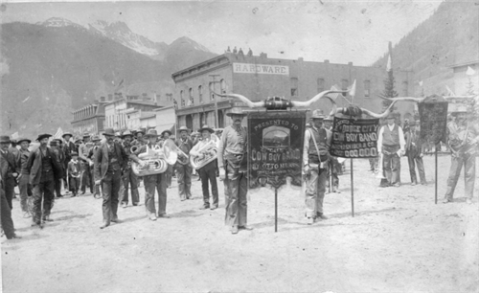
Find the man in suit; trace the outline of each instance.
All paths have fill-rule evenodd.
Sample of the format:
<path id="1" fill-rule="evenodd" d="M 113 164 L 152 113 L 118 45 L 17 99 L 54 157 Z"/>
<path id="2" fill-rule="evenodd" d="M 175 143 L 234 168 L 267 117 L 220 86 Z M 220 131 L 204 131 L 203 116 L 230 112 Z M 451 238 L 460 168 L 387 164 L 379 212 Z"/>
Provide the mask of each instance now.
<path id="1" fill-rule="evenodd" d="M 131 188 L 131 199 L 133 207 L 139 205 L 138 177 L 134 173 L 131 168 L 131 161 L 134 159 L 129 159 L 126 167 L 123 173 L 123 183 L 120 189 L 120 202 L 122 207 L 126 208 L 128 204 L 128 198 L 129 188 Z M 131 143 L 133 139 L 133 134 L 127 129 L 122 136 L 122 140 L 123 140 L 121 144 L 123 148 L 130 158 L 132 154 L 131 149 L 132 145 Z"/>
<path id="2" fill-rule="evenodd" d="M 61 193 L 61 189 L 62 181 L 65 177 L 66 170 L 64 167 L 65 156 L 63 151 L 61 148 L 60 143 L 61 139 L 53 139 L 50 143 L 50 147 L 52 151 L 53 151 L 58 162 L 61 168 L 61 177 L 56 179 L 55 180 L 55 193 L 57 198 L 60 198 L 64 196 Z"/>
<path id="3" fill-rule="evenodd" d="M 183 157 L 177 161 L 176 165 L 178 186 L 179 195 L 181 201 L 191 198 L 191 187 L 192 167 L 188 158 Z M 184 126 L 179 128 L 180 135 L 180 139 L 178 139 L 176 143 L 179 149 L 183 151 L 187 155 L 188 155 L 193 146 L 193 141 L 188 137 L 189 129 Z"/>
<path id="4" fill-rule="evenodd" d="M 81 178 L 81 192 L 83 195 L 86 191 L 86 187 L 89 187 L 91 195 L 94 193 L 93 187 L 94 189 L 92 177 L 91 167 L 93 163 L 88 157 L 89 151 L 93 146 L 90 140 L 90 135 L 86 132 L 83 136 L 83 143 L 79 145 L 78 154 L 79 158 L 82 165 L 82 170 L 83 170 Z"/>
<path id="5" fill-rule="evenodd" d="M 378 137 L 378 152 L 383 154 L 383 167 L 389 186 L 400 187 L 400 158 L 405 151 L 405 142 L 403 130 L 400 126 L 396 124 L 395 113 L 390 113 L 387 118 L 387 124 L 380 129 Z"/>
<path id="6" fill-rule="evenodd" d="M 170 188 L 174 171 L 174 165 L 168 165 L 168 168 L 166 172 L 167 180 L 168 184 L 168 188 Z M 172 133 L 170 130 L 164 130 L 161 134 L 162 140 L 161 145 L 163 148 L 165 140 L 169 140 Z"/>
<path id="7" fill-rule="evenodd" d="M 9 149 L 11 142 L 9 136 L 0 136 L 0 168 L 2 176 L 4 183 L 4 187 L 5 195 L 9 206 L 12 210 L 12 200 L 14 196 L 14 188 L 16 185 L 16 180 L 18 176 L 19 172 L 16 162 L 16 157 Z"/>
<path id="8" fill-rule="evenodd" d="M 423 158 L 424 148 L 422 142 L 420 138 L 420 128 L 419 119 L 416 123 L 413 119 L 409 124 L 408 130 L 404 130 L 406 138 L 406 155 L 408 159 L 409 168 L 411 180 L 411 185 L 414 186 L 418 183 L 415 165 L 417 164 L 421 184 L 426 186 L 426 181 L 424 167 Z"/>
<path id="9" fill-rule="evenodd" d="M 99 136 L 98 135 L 94 135 L 91 140 L 94 145 L 90 150 L 87 158 L 93 162 L 95 161 L 95 156 L 96 152 L 101 145 L 101 140 Z M 102 191 L 101 184 L 99 185 L 95 184 L 94 173 L 94 164 L 91 168 L 92 172 L 92 176 L 93 180 L 92 184 L 94 185 L 94 190 L 93 197 L 96 199 L 102 198 Z"/>
<path id="10" fill-rule="evenodd" d="M 128 156 L 120 144 L 115 141 L 115 134 L 112 128 L 106 128 L 103 134 L 105 137 L 106 141 L 101 144 L 95 155 L 94 168 L 95 184 L 101 184 L 103 191 L 103 201 L 102 205 L 103 215 L 103 223 L 99 229 L 103 229 L 109 226 L 111 222 L 119 223 L 118 215 L 117 214 L 119 198 L 119 192 L 121 183 L 122 173 L 125 168 L 128 161 Z"/>
<path id="11" fill-rule="evenodd" d="M 3 173 L 0 173 L 0 200 L 1 200 L 0 204 L 1 214 L 0 213 L 1 225 L 2 229 L 4 232 L 7 239 L 20 238 L 15 234 L 15 230 L 13 221 L 11 215 L 11 210 L 8 203 L 7 199 L 5 195 L 5 187 L 3 179 Z"/>
<path id="12" fill-rule="evenodd" d="M 24 214 L 24 217 L 28 217 L 31 216 L 30 211 L 28 198 L 32 196 L 32 188 L 30 184 L 29 179 L 30 175 L 27 169 L 27 163 L 30 156 L 29 146 L 32 141 L 26 138 L 21 138 L 17 141 L 21 146 L 17 160 L 17 165 L 20 169 L 19 186 L 20 196 L 20 200 L 21 208 Z"/>
<path id="13" fill-rule="evenodd" d="M 61 168 L 56 157 L 54 152 L 47 145 L 50 134 L 42 134 L 37 137 L 37 139 L 40 143 L 38 149 L 32 152 L 27 163 L 27 169 L 30 175 L 30 183 L 33 188 L 33 226 L 37 225 L 41 228 L 43 228 L 43 223 L 47 221 L 53 221 L 50 217 L 51 210 L 54 202 L 55 179 L 61 178 Z M 42 210 L 42 199 L 43 201 L 43 213 Z"/>

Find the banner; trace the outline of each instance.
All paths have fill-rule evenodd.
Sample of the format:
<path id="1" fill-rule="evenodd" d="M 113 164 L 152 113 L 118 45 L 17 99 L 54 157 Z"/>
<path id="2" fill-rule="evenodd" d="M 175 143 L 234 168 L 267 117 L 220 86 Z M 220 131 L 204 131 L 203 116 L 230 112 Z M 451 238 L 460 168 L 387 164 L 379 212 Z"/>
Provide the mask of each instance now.
<path id="1" fill-rule="evenodd" d="M 290 176 L 292 185 L 301 186 L 302 158 L 304 139 L 306 115 L 306 111 L 268 111 L 264 112 L 248 112 L 248 167 L 249 189 L 259 188 L 268 185 L 274 188 L 278 188 L 286 183 L 286 178 Z"/>
<path id="2" fill-rule="evenodd" d="M 333 156 L 347 158 L 372 158 L 378 156 L 377 150 L 377 146 L 379 123 L 379 119 L 349 119 L 334 117 L 334 122 L 332 132 L 332 137 L 330 149 L 330 154 Z"/>
<path id="3" fill-rule="evenodd" d="M 424 141 L 435 144 L 437 144 L 445 138 L 447 123 L 448 106 L 448 102 L 442 97 L 436 96 L 430 96 L 423 100 L 422 102 L 418 103 L 418 107 L 420 120 L 420 138 Z"/>

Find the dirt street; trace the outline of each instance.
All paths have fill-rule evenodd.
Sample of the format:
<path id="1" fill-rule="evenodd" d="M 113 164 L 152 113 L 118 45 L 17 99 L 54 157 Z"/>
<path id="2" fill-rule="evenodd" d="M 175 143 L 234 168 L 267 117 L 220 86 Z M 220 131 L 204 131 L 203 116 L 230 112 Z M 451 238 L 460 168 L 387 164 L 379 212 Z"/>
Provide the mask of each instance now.
<path id="1" fill-rule="evenodd" d="M 168 212 L 171 218 L 150 221 L 146 218 L 143 202 L 144 189 L 140 188 L 142 206 L 119 208 L 119 215 L 123 222 L 101 230 L 101 200 L 95 199 L 89 194 L 74 198 L 66 197 L 56 201 L 52 215 L 53 221 L 42 230 L 30 227 L 30 220 L 22 217 L 18 200 L 14 201 L 13 216 L 18 235 L 23 239 L 8 241 L 2 237 L 2 272 L 4 292 L 256 292 L 418 292 L 477 292 L 479 288 L 479 225 L 478 181 L 472 205 L 465 204 L 463 174 L 455 193 L 456 201 L 450 204 L 434 203 L 434 157 L 426 156 L 425 161 L 428 186 L 411 186 L 406 158 L 402 158 L 402 187 L 379 188 L 379 180 L 370 172 L 368 160 L 354 160 L 355 217 L 351 217 L 350 182 L 350 166 L 347 160 L 347 172 L 340 177 L 340 194 L 326 194 L 324 210 L 329 219 L 307 226 L 304 220 L 304 201 L 299 192 L 286 186 L 279 193 L 279 232 L 274 234 L 274 191 L 265 189 L 250 195 L 247 221 L 256 229 L 232 235 L 224 225 L 224 201 L 223 184 L 219 183 L 220 197 L 220 209 L 201 211 L 202 199 L 200 181 L 193 181 L 193 199 L 180 202 L 176 183 L 168 191 Z M 449 156 L 440 156 L 439 161 L 439 200 L 443 198 L 450 162 Z"/>

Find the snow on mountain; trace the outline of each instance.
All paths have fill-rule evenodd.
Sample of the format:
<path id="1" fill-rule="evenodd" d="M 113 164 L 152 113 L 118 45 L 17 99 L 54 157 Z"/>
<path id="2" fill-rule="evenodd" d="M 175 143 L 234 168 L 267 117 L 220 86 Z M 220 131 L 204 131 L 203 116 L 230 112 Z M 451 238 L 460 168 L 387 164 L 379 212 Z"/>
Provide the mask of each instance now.
<path id="1" fill-rule="evenodd" d="M 58 17 L 52 17 L 42 22 L 38 22 L 35 24 L 40 25 L 47 27 L 62 27 L 71 26 L 79 28 L 83 28 L 83 27 L 67 19 L 62 18 Z"/>

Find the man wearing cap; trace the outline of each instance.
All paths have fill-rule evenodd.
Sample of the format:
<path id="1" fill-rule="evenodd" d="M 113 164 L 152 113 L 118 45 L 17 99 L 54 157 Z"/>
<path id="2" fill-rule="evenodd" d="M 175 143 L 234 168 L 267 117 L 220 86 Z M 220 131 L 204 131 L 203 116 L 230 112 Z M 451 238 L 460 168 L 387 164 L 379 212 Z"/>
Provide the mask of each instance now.
<path id="1" fill-rule="evenodd" d="M 323 219 L 327 219 L 323 210 L 323 204 L 325 193 L 328 170 L 328 164 L 330 159 L 329 148 L 331 141 L 331 133 L 324 128 L 323 123 L 325 117 L 322 110 L 318 109 L 313 111 L 311 119 L 311 127 L 306 130 L 305 134 L 303 152 L 303 166 L 304 180 L 303 180 L 305 195 L 305 203 L 306 207 L 305 214 L 307 220 L 307 224 L 313 224 L 316 218 Z"/>
<path id="2" fill-rule="evenodd" d="M 88 157 L 89 152 L 93 145 L 90 140 L 91 138 L 90 134 L 86 133 L 83 136 L 83 143 L 79 145 L 78 151 L 78 155 L 82 166 L 81 185 L 80 189 L 82 194 L 85 194 L 87 185 L 90 189 L 90 193 L 93 194 L 94 190 L 93 178 L 91 170 L 93 163 Z"/>
<path id="3" fill-rule="evenodd" d="M 29 202 L 32 203 L 27 199 L 32 196 L 32 188 L 29 182 L 29 173 L 27 169 L 27 164 L 30 154 L 29 147 L 31 140 L 27 138 L 19 138 L 18 142 L 20 146 L 19 154 L 17 158 L 17 164 L 20 168 L 19 186 L 20 196 L 20 200 L 21 208 L 24 214 L 24 217 L 28 217 L 31 216 L 30 211 L 31 207 L 29 207 Z"/>
<path id="4" fill-rule="evenodd" d="M 101 140 L 99 136 L 97 135 L 93 135 L 91 139 L 91 140 L 94 145 L 90 150 L 87 158 L 93 162 L 95 161 L 95 155 L 97 151 L 101 144 Z M 102 191 L 101 184 L 95 184 L 94 176 L 92 173 L 94 189 L 93 197 L 97 199 L 102 197 Z M 94 164 L 91 168 L 92 172 L 93 173 L 94 173 Z"/>
<path id="5" fill-rule="evenodd" d="M 247 223 L 247 179 L 246 175 L 247 169 L 246 167 L 247 157 L 246 153 L 247 149 L 247 134 L 246 130 L 242 125 L 242 121 L 245 115 L 240 109 L 233 109 L 227 114 L 231 119 L 233 124 L 224 128 L 218 149 L 218 165 L 221 179 L 224 179 L 226 204 L 225 224 L 230 227 L 231 234 L 237 234 L 239 229 L 253 230 Z"/>
<path id="6" fill-rule="evenodd" d="M 479 133 L 478 124 L 473 114 L 462 110 L 451 114 L 456 118 L 447 125 L 447 135 L 448 141 L 451 151 L 451 164 L 449 174 L 447 181 L 447 188 L 443 202 L 445 204 L 453 201 L 454 191 L 460 176 L 461 171 L 464 165 L 465 194 L 467 203 L 472 205 L 473 192 L 474 194 L 476 158 L 479 141 Z"/>
<path id="7" fill-rule="evenodd" d="M 14 188 L 16 185 L 16 181 L 19 174 L 19 167 L 16 162 L 16 157 L 9 149 L 11 142 L 9 136 L 0 136 L 0 169 L 4 184 L 5 195 L 10 209 L 12 209 L 12 201 L 14 197 Z"/>
<path id="8" fill-rule="evenodd" d="M 181 201 L 191 198 L 191 187 L 192 167 L 189 158 L 179 154 L 179 158 L 176 164 L 177 177 L 179 194 Z M 193 141 L 188 137 L 189 129 L 184 126 L 179 128 L 180 138 L 176 142 L 179 149 L 189 157 L 189 153 L 193 146 Z"/>
<path id="9" fill-rule="evenodd" d="M 168 188 L 171 186 L 173 173 L 174 173 L 174 165 L 169 165 L 168 163 L 168 168 L 166 172 L 167 181 L 168 185 L 167 183 Z M 172 134 L 173 133 L 169 130 L 164 130 L 161 134 L 163 140 L 161 145 L 162 147 L 164 146 L 164 142 L 169 139 Z"/>
<path id="10" fill-rule="evenodd" d="M 206 209 L 210 208 L 212 210 L 218 208 L 218 192 L 216 176 L 217 168 L 217 159 L 215 159 L 198 169 L 198 173 L 202 183 L 203 202 L 204 201 L 202 209 Z M 207 154 L 198 152 L 207 145 L 211 143 L 211 134 L 214 133 L 214 130 L 206 125 L 205 125 L 198 131 L 200 131 L 203 139 L 200 141 L 191 149 L 190 154 L 193 157 L 198 157 L 204 159 Z M 208 181 L 211 183 L 212 193 L 212 203 L 210 206 L 209 185 Z"/>
<path id="11" fill-rule="evenodd" d="M 400 185 L 399 179 L 400 163 L 400 158 L 405 152 L 405 140 L 402 128 L 396 124 L 395 113 L 390 113 L 387 118 L 387 124 L 382 127 L 381 128 L 378 135 L 378 152 L 383 154 L 383 169 L 389 186 L 399 187 Z"/>
<path id="12" fill-rule="evenodd" d="M 145 207 L 148 214 L 149 219 L 153 221 L 157 219 L 155 204 L 155 188 L 158 193 L 158 217 L 167 217 L 166 213 L 167 195 L 167 178 L 166 173 L 161 173 L 159 174 L 154 174 L 142 176 L 144 181 L 145 195 Z M 143 165 L 143 161 L 138 159 L 135 155 L 139 155 L 143 153 L 147 153 L 156 149 L 158 137 L 157 131 L 155 129 L 151 129 L 145 134 L 144 138 L 148 142 L 140 148 L 134 155 L 137 162 Z"/>
<path id="13" fill-rule="evenodd" d="M 409 129 L 406 131 L 405 129 L 406 151 L 406 155 L 408 159 L 409 168 L 411 180 L 411 185 L 414 186 L 418 183 L 416 172 L 416 163 L 417 165 L 420 179 L 420 183 L 425 186 L 426 182 L 423 160 L 424 146 L 420 137 L 420 128 L 419 119 L 417 122 L 413 120 L 409 123 Z"/>
<path id="14" fill-rule="evenodd" d="M 51 221 L 50 216 L 54 201 L 55 180 L 61 177 L 61 166 L 59 166 L 58 161 L 55 157 L 55 154 L 48 145 L 48 140 L 51 135 L 49 134 L 42 134 L 37 137 L 37 139 L 40 143 L 39 148 L 31 153 L 27 163 L 27 169 L 30 175 L 30 183 L 33 189 L 33 217 L 32 215 L 33 225 L 37 225 L 42 229 L 44 221 Z M 43 213 L 42 210 L 42 199 L 43 201 Z"/>
<path id="15" fill-rule="evenodd" d="M 107 228 L 110 224 L 110 222 L 119 222 L 117 213 L 119 198 L 119 192 L 121 183 L 122 173 L 126 166 L 129 158 L 122 146 L 115 142 L 115 135 L 113 129 L 107 127 L 103 134 L 106 139 L 98 149 L 95 155 L 94 168 L 95 184 L 101 184 L 103 191 L 103 202 L 102 206 L 103 214 L 103 223 L 100 227 L 100 229 Z"/>
<path id="16" fill-rule="evenodd" d="M 66 171 L 64 168 L 64 161 L 65 159 L 64 154 L 60 147 L 59 143 L 60 139 L 53 139 L 50 143 L 50 147 L 55 156 L 56 159 L 61 168 L 61 177 L 56 179 L 55 180 L 55 188 L 56 197 L 59 198 L 63 197 L 61 193 L 61 186 L 62 180 L 65 176 Z"/>
<path id="17" fill-rule="evenodd" d="M 134 173 L 131 168 L 131 164 L 134 159 L 130 158 L 127 163 L 127 167 L 123 170 L 123 178 L 122 176 L 123 183 L 120 189 L 120 201 L 121 205 L 124 209 L 128 204 L 128 190 L 131 186 L 131 198 L 133 206 L 137 206 L 139 202 L 138 181 L 138 177 Z M 121 144 L 128 156 L 130 157 L 133 155 L 131 151 L 133 135 L 128 129 L 122 134 L 122 140 L 123 140 Z"/>

